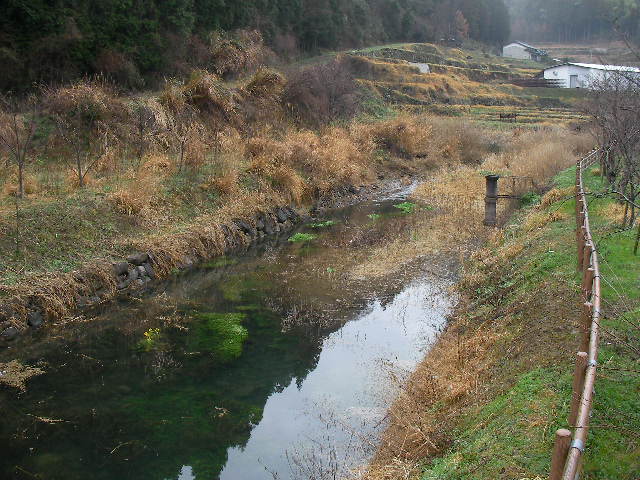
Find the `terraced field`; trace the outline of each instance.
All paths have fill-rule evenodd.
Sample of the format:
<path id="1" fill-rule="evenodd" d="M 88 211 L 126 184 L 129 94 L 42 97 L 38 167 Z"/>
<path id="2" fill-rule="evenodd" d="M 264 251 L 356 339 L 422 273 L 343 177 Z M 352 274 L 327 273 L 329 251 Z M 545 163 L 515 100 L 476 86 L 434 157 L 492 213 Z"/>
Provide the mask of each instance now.
<path id="1" fill-rule="evenodd" d="M 443 115 L 460 116 L 486 123 L 505 124 L 499 120 L 501 114 L 516 114 L 515 124 L 526 126 L 549 124 L 572 124 L 583 120 L 576 106 L 585 95 L 584 91 L 564 89 L 522 88 L 510 83 L 513 78 L 534 77 L 546 66 L 540 63 L 498 57 L 480 49 L 461 49 L 425 44 L 400 44 L 349 52 L 345 57 L 360 83 L 397 110 L 414 113 L 429 112 Z"/>

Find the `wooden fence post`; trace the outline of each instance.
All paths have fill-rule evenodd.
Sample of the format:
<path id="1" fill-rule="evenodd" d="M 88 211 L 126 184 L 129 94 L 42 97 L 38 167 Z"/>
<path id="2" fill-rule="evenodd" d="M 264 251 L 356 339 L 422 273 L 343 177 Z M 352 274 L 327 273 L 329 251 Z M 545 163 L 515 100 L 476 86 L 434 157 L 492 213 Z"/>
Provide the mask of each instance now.
<path id="1" fill-rule="evenodd" d="M 591 298 L 593 290 L 593 283 L 595 275 L 595 271 L 593 267 L 586 268 L 585 274 L 583 278 L 582 291 L 583 297 L 583 301 L 588 302 Z"/>
<path id="2" fill-rule="evenodd" d="M 580 229 L 578 235 L 578 258 L 577 267 L 578 271 L 583 271 L 584 261 L 584 252 L 586 240 L 585 229 L 584 224 Z"/>
<path id="3" fill-rule="evenodd" d="M 584 304 L 583 302 L 580 325 L 582 332 L 580 350 L 583 352 L 588 350 L 590 342 L 591 330 L 591 326 L 593 319 L 593 304 L 587 300 Z"/>
<path id="4" fill-rule="evenodd" d="M 587 241 L 586 240 L 583 252 L 583 266 L 582 264 L 583 279 L 588 269 L 591 265 L 591 256 L 593 251 L 593 247 L 591 243 Z"/>
<path id="5" fill-rule="evenodd" d="M 566 429 L 560 429 L 556 431 L 555 442 L 552 460 L 549 480 L 560 480 L 562 475 L 565 463 L 570 446 L 571 438 L 571 432 Z"/>
<path id="6" fill-rule="evenodd" d="M 584 385 L 584 381 L 586 372 L 588 355 L 586 352 L 578 352 L 576 356 L 573 384 L 573 394 L 569 419 L 569 425 L 573 427 L 576 422 Z"/>

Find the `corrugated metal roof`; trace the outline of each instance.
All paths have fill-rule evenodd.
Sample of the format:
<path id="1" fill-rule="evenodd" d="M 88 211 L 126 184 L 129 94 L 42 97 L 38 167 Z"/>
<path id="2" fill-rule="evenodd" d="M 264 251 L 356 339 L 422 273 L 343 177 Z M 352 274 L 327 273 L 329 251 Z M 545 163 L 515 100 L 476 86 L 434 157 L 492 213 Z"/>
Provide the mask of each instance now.
<path id="1" fill-rule="evenodd" d="M 534 50 L 538 50 L 538 48 L 530 45 L 524 42 L 518 41 L 514 42 L 518 44 L 519 44 L 527 48 L 534 49 Z"/>
<path id="2" fill-rule="evenodd" d="M 640 73 L 640 68 L 625 66 L 606 65 L 600 64 L 574 63 L 575 62 L 567 62 L 544 69 L 549 71 L 549 69 L 567 65 L 575 66 L 584 68 L 601 70 L 608 71 L 618 71 L 627 72 Z"/>

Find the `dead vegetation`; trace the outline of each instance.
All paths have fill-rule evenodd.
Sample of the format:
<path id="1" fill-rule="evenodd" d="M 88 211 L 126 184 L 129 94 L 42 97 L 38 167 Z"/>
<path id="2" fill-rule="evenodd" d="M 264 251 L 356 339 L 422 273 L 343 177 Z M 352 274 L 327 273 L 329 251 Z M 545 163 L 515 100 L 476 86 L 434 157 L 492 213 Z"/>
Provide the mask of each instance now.
<path id="1" fill-rule="evenodd" d="M 26 366 L 21 363 L 17 360 L 13 360 L 7 363 L 0 363 L 0 384 L 16 389 L 22 392 L 26 391 L 26 382 L 32 377 L 46 373 L 41 368 Z"/>
<path id="2" fill-rule="evenodd" d="M 408 232 L 383 248 L 372 251 L 369 259 L 356 267 L 351 273 L 357 277 L 384 275 L 391 271 L 398 271 L 415 258 L 446 250 L 463 258 L 467 255 L 468 241 L 481 238 L 483 230 L 485 180 L 483 174 L 489 172 L 524 177 L 523 181 L 518 181 L 514 190 L 509 179 L 502 179 L 502 193 L 524 194 L 530 192 L 543 193 L 551 177 L 573 163 L 578 156 L 588 150 L 590 143 L 587 136 L 569 134 L 564 130 L 548 130 L 544 132 L 516 132 L 500 136 L 478 137 L 477 129 L 452 121 L 435 124 L 431 134 L 436 138 L 447 138 L 446 142 L 432 141 L 429 147 L 432 153 L 426 158 L 441 158 L 442 169 L 436 174 L 421 183 L 414 192 L 413 198 L 418 204 L 438 209 L 442 213 L 434 218 L 424 218 Z M 550 221 L 558 220 L 541 214 L 539 218 L 534 215 L 527 225 L 531 229 L 539 228 Z M 500 214 L 504 221 L 516 206 L 512 201 L 503 200 L 500 207 Z M 462 162 L 461 153 L 472 159 L 485 159 L 481 164 L 469 165 Z M 500 153 L 488 153 L 488 146 L 499 147 Z M 545 202 L 564 193 L 551 193 Z M 465 137 L 468 147 L 462 148 L 456 141 L 463 142 Z M 458 136 L 453 133 L 462 128 L 465 134 Z M 442 135 L 442 131 L 448 131 L 450 135 Z"/>

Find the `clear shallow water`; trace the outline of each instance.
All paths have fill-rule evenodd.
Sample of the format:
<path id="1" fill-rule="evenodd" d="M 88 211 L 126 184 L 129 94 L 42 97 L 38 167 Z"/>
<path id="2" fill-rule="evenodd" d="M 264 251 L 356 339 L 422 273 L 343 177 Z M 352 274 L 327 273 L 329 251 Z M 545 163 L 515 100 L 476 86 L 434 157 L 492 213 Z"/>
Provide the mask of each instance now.
<path id="1" fill-rule="evenodd" d="M 228 453 L 228 461 L 221 475 L 221 479 L 260 478 L 272 478 L 266 472 L 278 472 L 278 478 L 287 478 L 287 464 L 291 465 L 301 478 L 306 466 L 296 467 L 297 461 L 314 460 L 314 464 L 324 465 L 329 469 L 345 466 L 355 466 L 364 461 L 370 450 L 361 440 L 374 438 L 373 434 L 382 426 L 387 408 L 395 390 L 389 383 L 385 370 L 393 368 L 409 371 L 414 368 L 444 322 L 444 317 L 450 306 L 448 299 L 426 280 L 409 286 L 384 307 L 377 301 L 373 302 L 366 311 L 326 338 L 315 369 L 299 385 L 296 378 L 282 391 L 273 393 L 267 400 L 261 423 L 255 427 L 247 444 L 241 447 L 232 447 Z"/>
<path id="2" fill-rule="evenodd" d="M 28 344 L 14 346 L 25 363 L 45 362 L 48 374 L 32 379 L 25 395 L 0 389 L 0 403 L 4 416 L 0 429 L 0 478 L 93 479 L 270 479 L 309 478 L 316 469 L 339 472 L 366 461 L 396 390 L 387 373 L 410 372 L 443 326 L 452 302 L 445 290 L 451 280 L 410 274 L 394 282 L 349 282 L 342 274 L 367 255 L 370 245 L 393 235 L 411 222 L 411 215 L 402 215 L 392 206 L 407 193 L 401 190 L 395 196 L 332 213 L 338 224 L 327 229 L 302 228 L 319 236 L 310 245 L 291 244 L 284 238 L 272 240 L 241 255 L 218 260 L 159 285 L 153 294 L 111 307 L 91 322 L 67 325 L 52 335 L 37 332 Z M 244 343 L 233 336 L 241 330 L 246 337 Z M 11 358 L 11 352 L 4 352 L 1 362 Z"/>

